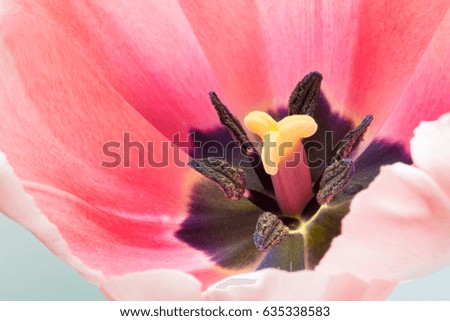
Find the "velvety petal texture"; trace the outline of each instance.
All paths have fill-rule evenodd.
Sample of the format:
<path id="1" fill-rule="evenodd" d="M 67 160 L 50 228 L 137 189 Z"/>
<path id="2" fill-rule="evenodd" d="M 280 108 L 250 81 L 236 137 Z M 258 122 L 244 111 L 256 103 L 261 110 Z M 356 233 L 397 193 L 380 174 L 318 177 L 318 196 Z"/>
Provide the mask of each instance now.
<path id="1" fill-rule="evenodd" d="M 44 1 L 25 1 L 24 10 L 36 13 L 61 31 L 66 41 L 76 45 L 91 64 L 131 106 L 137 110 L 162 133 L 171 139 L 178 133 L 185 141 L 187 133 L 193 128 L 211 128 L 218 125 L 218 120 L 211 105 L 207 93 L 214 90 L 225 99 L 201 47 L 180 7 L 176 1 L 134 1 L 130 2 L 95 0 L 60 2 L 42 0 Z"/>
<path id="2" fill-rule="evenodd" d="M 331 275 L 310 271 L 292 272 L 288 272 L 275 269 L 267 269 L 253 273 L 243 274 L 233 277 L 225 279 L 210 287 L 204 292 L 203 297 L 208 300 L 304 300 L 318 301 L 320 300 L 383 300 L 389 295 L 397 283 L 396 281 L 378 280 L 374 280 L 367 282 L 363 281 L 352 275 L 348 274 Z"/>
<path id="3" fill-rule="evenodd" d="M 342 234 L 334 239 L 330 249 L 317 267 L 317 271 L 329 273 L 338 273 L 349 272 L 367 279 L 378 278 L 407 280 L 419 277 L 450 265 L 450 203 L 448 183 L 445 179 L 448 164 L 444 159 L 450 147 L 448 119 L 450 114 L 447 114 L 437 121 L 420 125 L 412 142 L 414 167 L 399 163 L 382 167 L 381 172 L 366 190 L 357 195 L 352 202 L 350 212 L 342 222 Z"/>
<path id="4" fill-rule="evenodd" d="M 266 51 L 259 19 L 258 9 L 253 1 L 233 1 L 229 2 L 219 1 L 187 1 L 181 0 L 179 3 L 209 62 L 217 78 L 231 105 L 243 113 L 237 115 L 242 119 L 245 114 L 254 110 L 260 110 L 273 109 L 278 106 L 273 104 L 273 95 L 271 85 L 272 80 L 268 75 L 269 67 L 267 63 Z"/>
<path id="5" fill-rule="evenodd" d="M 30 230 L 54 253 L 63 259 L 85 277 L 86 279 L 99 285 L 104 282 L 105 278 L 101 271 L 95 270 L 89 267 L 76 256 L 72 253 L 67 242 L 59 231 L 57 226 L 50 221 L 40 210 L 29 194 L 24 189 L 19 179 L 15 174 L 12 168 L 8 163 L 4 154 L 0 152 L 0 212 L 9 216 L 9 217 Z"/>
<path id="6" fill-rule="evenodd" d="M 273 1 L 255 1 L 265 46 L 265 54 L 262 50 L 258 55 L 267 55 L 264 67 L 269 69 L 275 99 L 278 104 L 283 104 L 298 81 L 308 72 L 316 70 L 321 72 L 327 81 L 322 84 L 323 93 L 335 110 L 358 122 L 367 114 L 377 114 L 368 135 L 376 133 L 398 101 L 422 57 L 440 25 L 450 5 L 449 0 L 426 2 L 418 0 L 410 1 L 403 0 L 393 2 L 388 0 L 376 1 Z M 209 29 L 203 33 L 213 33 L 215 29 Z M 226 24 L 221 19 L 218 24 Z M 446 65 L 445 59 L 440 62 Z"/>
<path id="7" fill-rule="evenodd" d="M 46 20 L 24 11 L 2 18 L 0 25 L 0 61 L 2 72 L 9 77 L 0 78 L 0 92 L 2 96 L 0 146 L 26 189 L 34 198 L 37 205 L 57 227 L 73 253 L 92 268 L 100 270 L 106 275 L 115 275 L 152 268 L 175 268 L 199 274 L 207 282 L 217 281 L 223 274 L 209 270 L 213 265 L 207 257 L 178 240 L 174 235 L 187 214 L 189 185 L 200 177 L 186 166 L 187 156 L 183 151 L 174 152 L 169 141 L 141 116 L 97 71 L 76 45 L 67 41 L 65 33 Z M 164 166 L 149 165 L 150 160 L 157 162 L 166 161 Z M 114 144 L 105 152 L 105 144 Z M 160 261 L 154 257 L 164 257 Z"/>
<path id="8" fill-rule="evenodd" d="M 410 148 L 409 142 L 413 136 L 413 130 L 418 126 L 421 121 L 429 121 L 437 119 L 442 114 L 450 111 L 449 103 L 450 99 L 450 12 L 448 9 L 446 14 L 440 23 L 430 42 L 415 69 L 407 84 L 403 90 L 402 95 L 378 134 L 378 138 L 394 140 L 402 142 L 406 149 Z"/>

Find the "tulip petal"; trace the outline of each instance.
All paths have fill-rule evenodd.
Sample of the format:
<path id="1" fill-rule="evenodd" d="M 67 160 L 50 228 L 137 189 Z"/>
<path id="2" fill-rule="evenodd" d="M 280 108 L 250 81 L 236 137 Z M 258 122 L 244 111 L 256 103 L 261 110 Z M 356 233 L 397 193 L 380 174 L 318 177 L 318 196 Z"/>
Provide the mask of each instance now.
<path id="1" fill-rule="evenodd" d="M 252 110 L 261 110 L 274 109 L 279 106 L 273 105 L 272 96 L 271 80 L 268 76 L 268 67 L 266 63 L 265 48 L 262 32 L 260 28 L 258 13 L 254 2 L 248 1 L 233 1 L 229 2 L 219 1 L 187 1 L 181 0 L 179 2 L 220 84 L 230 103 L 234 108 L 241 119 Z M 289 96 L 285 96 L 286 103 Z"/>
<path id="2" fill-rule="evenodd" d="M 347 93 L 346 105 L 346 114 L 354 113 L 362 117 L 368 114 L 377 115 L 371 127 L 371 133 L 377 132 L 381 125 L 395 105 L 412 75 L 416 70 L 418 64 L 450 6 L 450 2 L 446 0 L 425 3 L 419 0 L 395 2 L 386 0 L 382 1 L 361 2 L 359 21 L 358 38 L 355 48 L 352 65 L 351 80 Z"/>
<path id="3" fill-rule="evenodd" d="M 409 148 L 409 142 L 413 136 L 413 130 L 418 126 L 421 121 L 429 120 L 433 120 L 443 113 L 450 111 L 449 103 L 450 97 L 450 9 L 440 25 L 422 58 L 416 67 L 415 71 L 396 106 L 381 129 L 378 137 L 400 142 L 404 144 L 406 148 Z M 440 152 L 444 152 L 441 148 Z"/>
<path id="4" fill-rule="evenodd" d="M 32 198 L 24 189 L 19 179 L 15 174 L 12 168 L 8 163 L 4 154 L 0 152 L 0 212 L 5 214 L 33 232 L 38 238 L 42 239 L 48 248 L 54 253 L 62 258 L 73 267 L 87 279 L 92 282 L 99 284 L 104 281 L 104 277 L 102 273 L 89 267 L 82 261 L 74 255 L 66 241 L 54 223 L 53 223 L 41 212 Z"/>
<path id="5" fill-rule="evenodd" d="M 445 193 L 450 197 L 450 173 L 448 169 L 448 166 L 450 158 L 450 148 L 448 147 L 450 139 L 450 113 L 447 113 L 434 122 L 423 122 L 418 126 L 414 132 L 415 136 L 411 141 L 411 151 L 414 162 L 415 165 L 429 174 L 440 186 Z"/>
<path id="6" fill-rule="evenodd" d="M 366 114 L 374 114 L 375 118 L 368 135 L 373 135 L 382 124 L 398 100 L 450 5 L 447 0 L 428 2 L 418 0 L 410 1 L 384 1 L 314 1 L 263 1 L 257 2 L 259 20 L 263 36 L 265 53 L 262 49 L 260 55 L 268 55 L 263 67 L 269 70 L 268 78 L 272 81 L 275 100 L 279 104 L 286 104 L 287 98 L 297 82 L 310 71 L 320 71 L 323 75 L 323 92 L 335 111 L 343 112 L 357 124 Z M 227 25 L 223 27 L 233 31 L 233 25 L 221 20 L 217 23 Z M 203 33 L 214 33 L 215 29 Z"/>
<path id="7" fill-rule="evenodd" d="M 275 269 L 267 269 L 258 272 L 243 274 L 223 280 L 211 286 L 205 291 L 203 295 L 206 300 L 307 300 L 315 301 L 322 300 L 383 300 L 389 295 L 397 283 L 396 281 L 378 280 L 372 280 L 368 282 L 363 281 L 354 276 L 349 274 L 331 275 L 310 271 L 288 272 Z"/>
<path id="8" fill-rule="evenodd" d="M 201 300 L 201 283 L 196 279 L 190 275 L 176 270 L 154 270 L 152 271 L 136 272 L 121 276 L 108 278 L 102 285 L 102 291 L 109 298 L 115 300 L 127 300 L 131 301 L 158 300 L 172 301 L 177 300 Z"/>
<path id="9" fill-rule="evenodd" d="M 179 132 L 184 139 L 192 128 L 212 128 L 218 125 L 218 120 L 207 93 L 215 90 L 221 97 L 225 98 L 205 56 L 182 11 L 176 1 L 143 1 L 123 2 L 98 0 L 94 1 L 79 1 L 67 3 L 43 0 L 45 1 L 30 1 L 25 8 L 29 11 L 36 12 L 54 23 L 54 27 L 64 31 L 66 41 L 79 45 L 85 56 L 122 96 L 161 132 L 171 139 Z"/>
<path id="10" fill-rule="evenodd" d="M 420 168 L 399 163 L 383 167 L 381 172 L 369 187 L 355 197 L 351 205 L 350 212 L 342 222 L 342 234 L 333 240 L 331 247 L 318 266 L 318 270 L 333 273 L 347 271 L 364 278 L 395 278 L 406 280 L 432 272 L 450 264 L 450 247 L 447 236 L 450 232 L 450 205 L 447 164 L 449 145 L 449 113 L 436 121 L 423 123 L 415 130 L 415 136 L 411 142 L 411 147 L 414 164 Z M 367 162 L 368 158 L 361 160 Z"/>
<path id="11" fill-rule="evenodd" d="M 377 114 L 368 135 L 373 135 L 382 124 L 398 100 L 450 5 L 446 0 L 435 1 L 429 5 L 418 0 L 405 2 L 400 5 L 391 1 L 359 2 L 349 1 L 336 6 L 327 2 L 296 2 L 218 3 L 185 1 L 175 2 L 153 2 L 114 3 L 100 1 L 94 3 L 56 4 L 51 1 L 43 1 L 46 14 L 53 18 L 72 40 L 79 43 L 118 92 L 122 95 L 163 133 L 170 138 L 179 131 L 184 136 L 192 128 L 212 128 L 218 124 L 205 93 L 212 90 L 225 92 L 220 94 L 241 117 L 250 110 L 275 108 L 286 105 L 290 93 L 297 81 L 310 71 L 318 69 L 325 75 L 324 92 L 335 110 L 344 112 L 357 122 L 368 113 Z M 154 106 L 162 106 L 156 112 Z M 411 24 L 417 32 L 412 33 Z"/>
<path id="12" fill-rule="evenodd" d="M 214 265 L 206 256 L 177 239 L 174 234 L 187 214 L 189 183 L 201 178 L 186 166 L 187 156 L 181 151 L 178 156 L 164 144 L 165 137 L 152 126 L 114 90 L 75 46 L 67 42 L 66 35 L 49 22 L 27 13 L 21 13 L 3 18 L 1 23 L 0 54 L 1 68 L 9 77 L 0 79 L 0 90 L 3 103 L 0 112 L 2 123 L 0 150 L 4 151 L 18 176 L 41 210 L 58 228 L 73 254 L 91 268 L 102 271 L 106 276 L 116 275 L 153 268 L 177 268 L 191 272 L 207 283 L 217 280 L 223 274 L 211 269 Z M 159 161 L 167 155 L 167 166 L 139 165 L 137 147 L 130 148 L 130 165 L 126 167 L 124 133 L 130 133 L 132 141 L 144 143 L 153 142 L 151 157 Z M 118 142 L 121 147 L 115 150 L 123 161 L 113 167 L 103 162 L 108 160 L 103 145 L 108 142 Z M 31 225 L 32 230 L 46 243 L 51 242 L 43 232 Z M 15 212 L 5 211 L 7 215 L 14 218 Z"/>
<path id="13" fill-rule="evenodd" d="M 152 157 L 156 160 L 167 158 L 167 163 L 175 167 L 171 159 L 172 154 L 162 145 L 165 138 L 141 117 L 100 77 L 95 73 L 76 51 L 64 41 L 64 35 L 56 30 L 51 30 L 52 26 L 27 15 L 19 15 L 1 25 L 5 41 L 2 45 L 2 68 L 10 76 L 1 83 L 2 98 L 5 103 L 0 112 L 3 120 L 1 149 L 7 153 L 9 160 L 21 178 L 54 186 L 71 193 L 78 194 L 97 207 L 114 207 L 117 211 L 144 212 L 149 208 L 144 195 L 151 195 L 157 187 L 161 194 L 174 199 L 155 203 L 159 211 L 169 209 L 177 197 L 172 192 L 182 188 L 182 179 L 188 170 L 182 163 L 188 157 L 180 153 L 180 167 L 172 168 L 167 167 L 142 169 L 138 157 L 142 148 L 130 148 L 134 141 L 144 145 L 149 141 L 154 142 Z M 104 143 L 118 142 L 120 146 L 108 151 L 120 154 L 120 164 L 112 165 L 110 155 L 105 152 Z M 130 145 L 129 152 L 130 165 L 126 166 L 126 145 Z M 145 154 L 143 167 L 151 167 L 147 162 L 149 158 Z M 126 132 L 130 132 L 130 144 L 124 136 Z M 124 199 L 135 200 L 128 204 Z"/>
<path id="14" fill-rule="evenodd" d="M 380 173 L 367 189 L 359 193 L 352 201 L 349 213 L 342 222 L 342 234 L 333 240 L 331 247 L 317 267 L 317 271 L 328 273 L 342 273 L 346 271 L 364 279 L 380 278 L 405 280 L 421 276 L 450 264 L 450 244 L 447 239 L 450 232 L 450 200 L 430 175 L 417 168 L 399 163 L 382 168 Z"/>

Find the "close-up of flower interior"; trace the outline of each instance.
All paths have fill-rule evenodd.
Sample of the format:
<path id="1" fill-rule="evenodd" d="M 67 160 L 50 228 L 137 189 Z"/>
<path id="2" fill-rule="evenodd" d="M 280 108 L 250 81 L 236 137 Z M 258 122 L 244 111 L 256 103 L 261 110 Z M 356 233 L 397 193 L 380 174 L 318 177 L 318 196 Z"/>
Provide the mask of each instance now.
<path id="1" fill-rule="evenodd" d="M 325 0 L 247 1 L 103 1 L 0 0 L 0 128 L 0 213 L 32 233 L 35 238 L 110 300 L 384 300 L 400 285 L 450 267 L 450 109 L 450 1 Z"/>

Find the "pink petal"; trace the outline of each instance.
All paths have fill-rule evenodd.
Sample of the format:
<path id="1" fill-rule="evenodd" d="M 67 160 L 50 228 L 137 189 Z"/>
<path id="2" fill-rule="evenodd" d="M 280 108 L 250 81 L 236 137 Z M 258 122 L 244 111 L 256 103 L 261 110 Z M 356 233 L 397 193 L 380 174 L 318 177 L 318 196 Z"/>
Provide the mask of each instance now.
<path id="1" fill-rule="evenodd" d="M 137 272 L 117 277 L 108 278 L 102 285 L 102 290 L 108 298 L 115 300 L 130 300 L 135 301 L 142 300 L 163 300 L 167 301 L 180 300 L 201 300 L 201 283 L 196 279 L 190 275 L 176 270 L 155 270 L 151 271 Z"/>
<path id="2" fill-rule="evenodd" d="M 449 103 L 450 99 L 450 18 L 450 11 L 448 11 L 418 64 L 414 73 L 405 89 L 398 103 L 381 130 L 379 136 L 381 138 L 399 141 L 404 144 L 406 148 L 410 147 L 408 143 L 413 135 L 413 131 L 421 121 L 428 120 L 433 120 L 443 113 L 450 111 Z"/>
<path id="3" fill-rule="evenodd" d="M 104 144 L 111 141 L 119 142 L 123 147 L 124 133 L 129 132 L 132 140 L 144 144 L 148 141 L 155 142 L 153 159 L 162 160 L 164 138 L 136 112 L 98 75 L 75 49 L 64 40 L 64 35 L 45 22 L 23 13 L 9 20 L 5 20 L 2 26 L 5 42 L 0 43 L 2 50 L 2 69 L 8 75 L 8 79 L 3 78 L 0 89 L 4 103 L 0 112 L 3 120 L 0 146 L 21 178 L 54 186 L 70 193 L 78 195 L 98 208 L 113 208 L 120 212 L 144 212 L 148 210 L 149 202 L 148 196 L 152 197 L 156 190 L 165 197 L 152 206 L 155 212 L 165 211 L 181 204 L 173 202 L 180 197 L 172 192 L 182 190 L 187 168 L 175 167 L 173 162 L 168 161 L 174 168 L 152 168 L 144 161 L 144 169 L 138 168 L 137 151 L 131 153 L 130 168 L 124 168 L 124 162 L 115 167 L 102 166 L 103 161 L 112 162 L 111 157 L 104 155 L 102 149 Z M 186 156 L 181 152 L 181 161 L 186 161 Z"/>
<path id="4" fill-rule="evenodd" d="M 427 48 L 434 34 L 450 5 L 448 0 L 425 2 L 420 0 L 408 1 L 382 1 L 261 1 L 257 3 L 259 19 L 264 42 L 259 55 L 264 55 L 264 48 L 268 61 L 261 67 L 269 70 L 268 76 L 273 84 L 274 97 L 278 103 L 285 103 L 295 85 L 306 73 L 316 70 L 323 74 L 323 92 L 334 110 L 343 112 L 357 123 L 367 114 L 375 114 L 375 119 L 368 134 L 376 133 L 398 100 Z M 234 26 L 226 20 L 218 19 L 213 15 L 209 18 L 226 30 L 234 31 Z M 220 35 L 214 29 L 203 32 L 211 39 Z M 230 40 L 226 43 L 233 48 L 234 43 Z M 249 51 L 248 61 L 255 55 Z M 449 59 L 442 58 L 443 64 L 447 63 Z M 242 73 L 241 77 L 252 77 Z"/>
<path id="5" fill-rule="evenodd" d="M 272 83 L 276 104 L 286 104 L 289 97 L 296 84 L 308 73 L 312 71 L 318 71 L 324 75 L 322 86 L 328 99 L 332 99 L 333 106 L 337 111 L 343 108 L 343 103 L 349 89 L 350 76 L 349 71 L 353 58 L 353 52 L 357 41 L 359 24 L 360 6 L 356 1 L 341 1 L 337 3 L 321 1 L 257 1 L 259 19 L 268 60 L 269 72 L 268 76 Z"/>
<path id="6" fill-rule="evenodd" d="M 423 122 L 418 126 L 414 132 L 415 136 L 411 141 L 411 151 L 414 162 L 415 165 L 427 173 L 439 184 L 441 188 L 447 195 L 450 199 L 450 173 L 448 167 L 450 156 L 450 150 L 449 146 L 450 138 L 450 113 L 447 113 L 439 118 L 439 120 L 432 122 Z"/>
<path id="7" fill-rule="evenodd" d="M 351 71 L 352 74 L 346 104 L 350 108 L 349 112 L 355 112 L 361 117 L 370 114 L 376 115 L 376 119 L 371 126 L 373 131 L 377 129 L 395 105 L 412 75 L 416 70 L 417 66 L 446 13 L 450 6 L 450 2 L 446 0 L 425 3 L 419 0 L 394 2 L 387 0 L 377 1 L 362 2 L 357 42 L 354 53 Z"/>
<path id="8" fill-rule="evenodd" d="M 214 270 L 214 265 L 202 253 L 191 248 L 176 239 L 173 234 L 178 228 L 181 221 L 170 212 L 154 214 L 150 212 L 141 214 L 141 217 L 135 217 L 131 214 L 124 213 L 120 215 L 112 210 L 101 210 L 82 200 L 72 195 L 50 187 L 31 183 L 25 183 L 26 190 L 32 194 L 38 206 L 44 210 L 46 215 L 57 226 L 73 253 L 85 262 L 90 267 L 101 271 L 107 276 L 113 276 L 138 271 L 163 268 L 178 269 L 195 275 L 206 285 L 221 278 L 222 274 Z M 43 241 L 46 242 L 45 235 Z"/>
<path id="9" fill-rule="evenodd" d="M 3 103 L 0 112 L 2 121 L 0 147 L 41 210 L 58 228 L 73 254 L 78 257 L 90 268 L 99 270 L 108 276 L 155 268 L 176 268 L 196 273 L 205 282 L 215 282 L 222 274 L 211 269 L 213 265 L 203 254 L 190 248 L 175 238 L 174 234 L 187 214 L 189 183 L 199 178 L 191 169 L 174 163 L 172 150 L 163 152 L 165 138 L 123 99 L 93 67 L 94 63 L 88 60 L 68 41 L 65 34 L 45 20 L 26 13 L 5 17 L 1 23 L 0 55 L 1 69 L 7 77 L 0 78 L 0 91 Z M 122 162 L 118 167 L 106 168 L 101 162 L 112 160 L 101 153 L 103 144 L 112 141 L 123 143 L 123 133 L 131 133 L 132 140 L 146 144 L 147 140 L 154 143 L 154 159 L 158 161 L 169 153 L 168 166 L 157 168 L 144 163 L 144 168 L 138 168 L 137 151 L 131 153 L 131 165 L 127 169 Z M 51 242 L 46 235 L 32 226 L 32 230 L 46 243 Z M 179 161 L 186 162 L 187 156 L 181 152 Z M 4 211 L 14 219 L 15 212 Z"/>
<path id="10" fill-rule="evenodd" d="M 263 35 L 260 26 L 257 8 L 252 1 L 187 1 L 181 0 L 179 2 L 222 88 L 228 99 L 230 106 L 234 107 L 241 119 L 249 112 L 253 110 L 264 110 L 277 107 L 272 102 L 273 95 L 269 76 Z"/>
<path id="11" fill-rule="evenodd" d="M 257 272 L 239 275 L 229 278 L 209 287 L 203 295 L 206 300 L 309 300 L 382 300 L 386 298 L 397 284 L 397 281 L 375 280 L 365 282 L 350 274 L 331 275 L 310 271 L 292 272 L 288 272 L 275 269 L 266 269 Z"/>
<path id="12" fill-rule="evenodd" d="M 51 251 L 62 258 L 79 272 L 87 279 L 94 283 L 99 284 L 104 281 L 104 277 L 102 273 L 89 267 L 82 261 L 73 254 L 66 241 L 61 234 L 56 225 L 51 222 L 38 208 L 30 195 L 26 193 L 12 168 L 8 163 L 4 154 L 0 153 L 0 212 L 5 214 L 33 232 L 39 238 L 43 240 Z"/>
<path id="13" fill-rule="evenodd" d="M 54 26 L 64 32 L 66 41 L 77 44 L 85 56 L 122 96 L 161 132 L 171 139 L 175 133 L 181 133 L 183 138 L 192 128 L 210 128 L 218 125 L 218 120 L 207 93 L 215 90 L 221 97 L 221 91 L 202 50 L 183 13 L 176 1 L 150 1 L 115 2 L 99 0 L 97 1 L 78 1 L 70 3 L 43 1 L 43 9 L 37 8 L 34 0 L 26 8 L 43 15 L 41 19 L 54 21 Z"/>
<path id="14" fill-rule="evenodd" d="M 418 277 L 434 271 L 450 264 L 450 200 L 433 178 L 421 170 L 412 166 L 397 163 L 393 165 L 382 167 L 381 172 L 368 188 L 357 195 L 352 202 L 350 212 L 342 222 L 342 234 L 334 239 L 330 248 L 320 263 L 316 270 L 325 273 L 339 273 L 348 272 L 367 280 L 372 278 L 395 279 L 405 280 Z"/>

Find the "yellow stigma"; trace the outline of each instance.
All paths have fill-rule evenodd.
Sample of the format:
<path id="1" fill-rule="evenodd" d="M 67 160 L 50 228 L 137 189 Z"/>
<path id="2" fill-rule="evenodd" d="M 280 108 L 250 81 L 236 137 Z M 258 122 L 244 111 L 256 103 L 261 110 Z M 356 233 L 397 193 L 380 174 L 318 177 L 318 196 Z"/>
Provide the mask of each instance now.
<path id="1" fill-rule="evenodd" d="M 267 112 L 255 111 L 249 113 L 244 119 L 245 126 L 252 132 L 258 135 L 263 140 L 262 155 L 262 161 L 266 172 L 271 175 L 275 175 L 278 171 L 278 166 L 283 159 L 292 155 L 302 138 L 312 136 L 317 130 L 317 124 L 313 118 L 307 115 L 296 115 L 288 116 L 277 123 Z"/>

